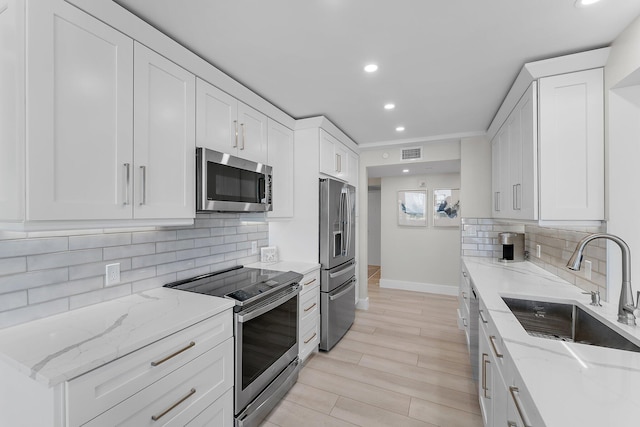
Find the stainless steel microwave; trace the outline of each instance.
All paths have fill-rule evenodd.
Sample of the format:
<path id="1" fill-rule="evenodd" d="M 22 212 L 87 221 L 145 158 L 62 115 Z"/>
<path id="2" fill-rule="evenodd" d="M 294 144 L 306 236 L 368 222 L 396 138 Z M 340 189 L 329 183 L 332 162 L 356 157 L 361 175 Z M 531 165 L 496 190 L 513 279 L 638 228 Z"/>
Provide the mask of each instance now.
<path id="1" fill-rule="evenodd" d="M 215 211 L 238 212 L 263 212 L 272 210 L 272 167 L 202 147 L 196 147 L 196 210 L 200 212 Z"/>

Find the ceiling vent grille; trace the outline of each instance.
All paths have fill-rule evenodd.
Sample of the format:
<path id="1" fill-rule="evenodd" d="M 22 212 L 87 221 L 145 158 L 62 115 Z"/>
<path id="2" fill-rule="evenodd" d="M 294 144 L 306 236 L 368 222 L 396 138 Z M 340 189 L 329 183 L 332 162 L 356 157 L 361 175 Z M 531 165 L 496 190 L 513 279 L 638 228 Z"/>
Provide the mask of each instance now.
<path id="1" fill-rule="evenodd" d="M 422 157 L 422 151 L 420 147 L 416 147 L 418 148 L 410 148 L 402 149 L 401 154 L 401 160 L 414 160 L 421 159 Z"/>

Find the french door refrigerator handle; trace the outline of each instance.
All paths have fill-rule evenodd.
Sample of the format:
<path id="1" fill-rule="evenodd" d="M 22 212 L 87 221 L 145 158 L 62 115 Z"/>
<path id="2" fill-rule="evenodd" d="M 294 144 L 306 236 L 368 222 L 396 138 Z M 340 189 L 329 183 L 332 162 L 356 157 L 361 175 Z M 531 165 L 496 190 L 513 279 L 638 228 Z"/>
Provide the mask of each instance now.
<path id="1" fill-rule="evenodd" d="M 345 274 L 351 270 L 351 267 L 355 264 L 352 262 L 346 267 L 336 272 L 330 273 L 329 274 L 329 278 L 333 279 L 334 278 L 338 277 Z"/>
<path id="2" fill-rule="evenodd" d="M 347 293 L 354 287 L 355 287 L 356 280 L 357 279 L 353 278 L 350 285 L 345 289 L 337 294 L 333 295 L 329 295 L 329 301 L 333 301 L 341 297 Z"/>

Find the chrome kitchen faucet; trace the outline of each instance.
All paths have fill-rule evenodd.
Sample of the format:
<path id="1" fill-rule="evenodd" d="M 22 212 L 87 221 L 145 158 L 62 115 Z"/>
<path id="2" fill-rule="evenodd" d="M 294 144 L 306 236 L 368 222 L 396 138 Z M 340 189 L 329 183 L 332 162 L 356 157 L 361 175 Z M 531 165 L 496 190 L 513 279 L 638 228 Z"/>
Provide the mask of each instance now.
<path id="1" fill-rule="evenodd" d="M 603 233 L 595 233 L 587 236 L 580 241 L 568 262 L 567 267 L 572 270 L 579 271 L 583 256 L 583 251 L 586 245 L 593 240 L 601 238 L 607 239 L 616 243 L 620 248 L 622 252 L 622 285 L 618 308 L 618 322 L 628 325 L 636 326 L 636 317 L 640 317 L 639 302 L 640 304 L 640 290 L 638 293 L 636 304 L 633 303 L 633 295 L 631 285 L 631 267 L 630 250 L 627 244 L 620 238 L 614 235 Z"/>

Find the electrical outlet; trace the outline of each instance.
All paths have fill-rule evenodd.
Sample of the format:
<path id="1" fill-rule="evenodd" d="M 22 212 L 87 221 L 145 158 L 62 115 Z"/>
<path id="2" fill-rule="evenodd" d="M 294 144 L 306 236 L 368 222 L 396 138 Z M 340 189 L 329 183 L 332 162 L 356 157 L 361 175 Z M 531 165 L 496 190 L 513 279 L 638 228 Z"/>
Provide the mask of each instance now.
<path id="1" fill-rule="evenodd" d="M 588 260 L 585 260 L 583 264 L 584 264 L 584 271 L 585 279 L 589 280 L 591 279 L 592 271 L 592 262 Z"/>
<path id="2" fill-rule="evenodd" d="M 105 285 L 108 286 L 119 283 L 121 279 L 120 276 L 120 263 L 116 263 L 114 264 L 110 264 L 106 265 L 106 278 Z"/>
<path id="3" fill-rule="evenodd" d="M 258 252 L 258 248 L 257 241 L 252 241 L 251 244 L 251 254 L 257 254 Z"/>
<path id="4" fill-rule="evenodd" d="M 536 254 L 537 258 L 540 258 L 541 256 L 541 245 L 536 245 Z"/>

